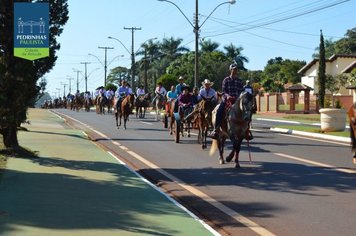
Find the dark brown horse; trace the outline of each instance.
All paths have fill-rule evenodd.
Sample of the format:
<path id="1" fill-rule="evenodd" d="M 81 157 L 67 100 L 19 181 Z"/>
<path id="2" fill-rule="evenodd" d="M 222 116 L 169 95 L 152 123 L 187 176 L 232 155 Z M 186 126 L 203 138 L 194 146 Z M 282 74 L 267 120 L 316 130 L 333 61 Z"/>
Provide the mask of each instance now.
<path id="1" fill-rule="evenodd" d="M 141 118 L 145 118 L 145 115 L 147 107 L 148 107 L 151 100 L 151 95 L 150 93 L 146 93 L 146 94 L 138 96 L 135 101 L 136 113 L 136 119 L 137 117 Z"/>
<path id="2" fill-rule="evenodd" d="M 128 95 L 122 100 L 120 109 L 116 109 L 115 114 L 116 121 L 116 125 L 119 129 L 119 126 L 121 126 L 121 120 L 123 116 L 124 122 L 124 129 L 126 129 L 126 123 L 128 120 L 129 115 L 132 113 L 132 106 L 133 108 L 135 98 L 133 94 L 129 94 L 131 95 Z M 117 121 L 120 120 L 119 122 Z"/>
<path id="3" fill-rule="evenodd" d="M 212 98 L 207 99 L 207 98 L 202 97 L 202 100 L 197 104 L 198 108 L 198 114 L 197 112 L 196 117 L 195 121 L 198 127 L 199 132 L 198 135 L 198 143 L 202 145 L 202 149 L 208 148 L 207 147 L 207 138 L 208 132 L 210 127 L 212 127 L 212 111 L 214 110 L 215 102 L 212 101 Z"/>
<path id="4" fill-rule="evenodd" d="M 350 129 L 351 147 L 353 159 L 353 163 L 356 164 L 356 103 L 353 103 L 353 104 L 348 111 L 348 116 L 350 123 Z"/>
<path id="5" fill-rule="evenodd" d="M 96 102 L 96 110 L 97 114 L 105 114 L 105 106 L 107 102 L 107 99 L 105 95 L 101 94 L 97 96 L 95 100 Z"/>
<path id="6" fill-rule="evenodd" d="M 219 152 L 219 160 L 220 164 L 225 164 L 224 157 L 223 157 L 225 141 L 229 137 L 233 145 L 232 149 L 230 153 L 226 158 L 226 162 L 230 162 L 235 156 L 235 167 L 238 168 L 240 167 L 239 160 L 239 154 L 242 142 L 244 138 L 249 138 L 249 127 L 251 120 L 253 109 L 254 103 L 254 99 L 252 94 L 245 92 L 243 92 L 236 100 L 227 113 L 226 119 L 222 119 L 222 123 L 220 129 L 218 133 L 218 138 L 213 140 L 212 146 L 210 150 L 210 155 L 213 155 L 218 148 Z M 215 122 L 215 113 L 213 113 L 213 122 Z M 216 111 L 216 108 L 213 110 Z"/>

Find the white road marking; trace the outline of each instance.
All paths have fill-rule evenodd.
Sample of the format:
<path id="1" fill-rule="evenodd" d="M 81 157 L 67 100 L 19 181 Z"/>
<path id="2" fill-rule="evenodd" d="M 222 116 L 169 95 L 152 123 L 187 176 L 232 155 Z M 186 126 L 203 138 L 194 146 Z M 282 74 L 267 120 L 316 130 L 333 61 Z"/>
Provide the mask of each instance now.
<path id="1" fill-rule="evenodd" d="M 153 123 L 149 122 L 139 121 L 144 124 L 153 125 Z"/>
<path id="2" fill-rule="evenodd" d="M 317 166 L 326 168 L 330 168 L 332 170 L 338 171 L 340 172 L 352 174 L 356 174 L 356 170 L 341 168 L 340 168 L 330 165 L 318 162 L 309 160 L 302 158 L 285 154 L 281 153 L 274 153 L 275 155 L 290 159 L 310 164 Z"/>

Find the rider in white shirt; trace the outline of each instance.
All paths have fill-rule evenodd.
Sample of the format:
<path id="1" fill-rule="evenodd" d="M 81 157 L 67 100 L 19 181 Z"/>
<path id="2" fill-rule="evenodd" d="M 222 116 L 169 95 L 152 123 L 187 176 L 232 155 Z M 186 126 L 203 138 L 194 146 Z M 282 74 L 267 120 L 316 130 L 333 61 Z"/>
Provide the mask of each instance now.
<path id="1" fill-rule="evenodd" d="M 137 88 L 136 93 L 137 97 L 139 97 L 141 95 L 145 95 L 145 90 L 143 85 L 141 85 Z"/>

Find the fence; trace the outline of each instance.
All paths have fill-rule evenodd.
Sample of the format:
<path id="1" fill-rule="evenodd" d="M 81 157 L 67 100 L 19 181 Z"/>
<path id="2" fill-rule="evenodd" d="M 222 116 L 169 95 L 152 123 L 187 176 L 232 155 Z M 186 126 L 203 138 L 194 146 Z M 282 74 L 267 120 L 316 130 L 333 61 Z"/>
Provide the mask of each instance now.
<path id="1" fill-rule="evenodd" d="M 296 93 L 294 98 L 295 102 L 295 109 L 293 110 L 290 109 L 290 99 L 291 94 L 286 92 L 284 93 L 268 93 L 261 95 L 256 95 L 257 106 L 258 112 L 293 112 L 300 113 L 300 112 L 307 113 L 318 113 L 319 107 L 317 103 L 317 95 L 310 95 L 309 100 L 309 110 L 305 110 L 305 105 L 304 103 L 305 99 L 303 93 Z M 339 100 L 343 108 L 347 110 L 350 108 L 353 103 L 353 99 L 352 95 L 342 95 L 338 96 L 326 95 L 326 100 L 337 102 L 335 101 Z"/>

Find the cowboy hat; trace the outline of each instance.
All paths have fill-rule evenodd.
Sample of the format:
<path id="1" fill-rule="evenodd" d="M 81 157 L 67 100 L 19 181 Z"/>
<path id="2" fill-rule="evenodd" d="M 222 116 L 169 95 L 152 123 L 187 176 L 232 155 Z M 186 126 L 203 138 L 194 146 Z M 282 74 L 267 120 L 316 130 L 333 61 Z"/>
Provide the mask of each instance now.
<path id="1" fill-rule="evenodd" d="M 207 79 L 205 79 L 202 83 L 203 86 L 209 84 L 207 85 L 213 86 L 214 83 Z"/>
<path id="2" fill-rule="evenodd" d="M 180 76 L 178 80 L 179 81 L 184 80 L 186 79 L 182 76 Z"/>

